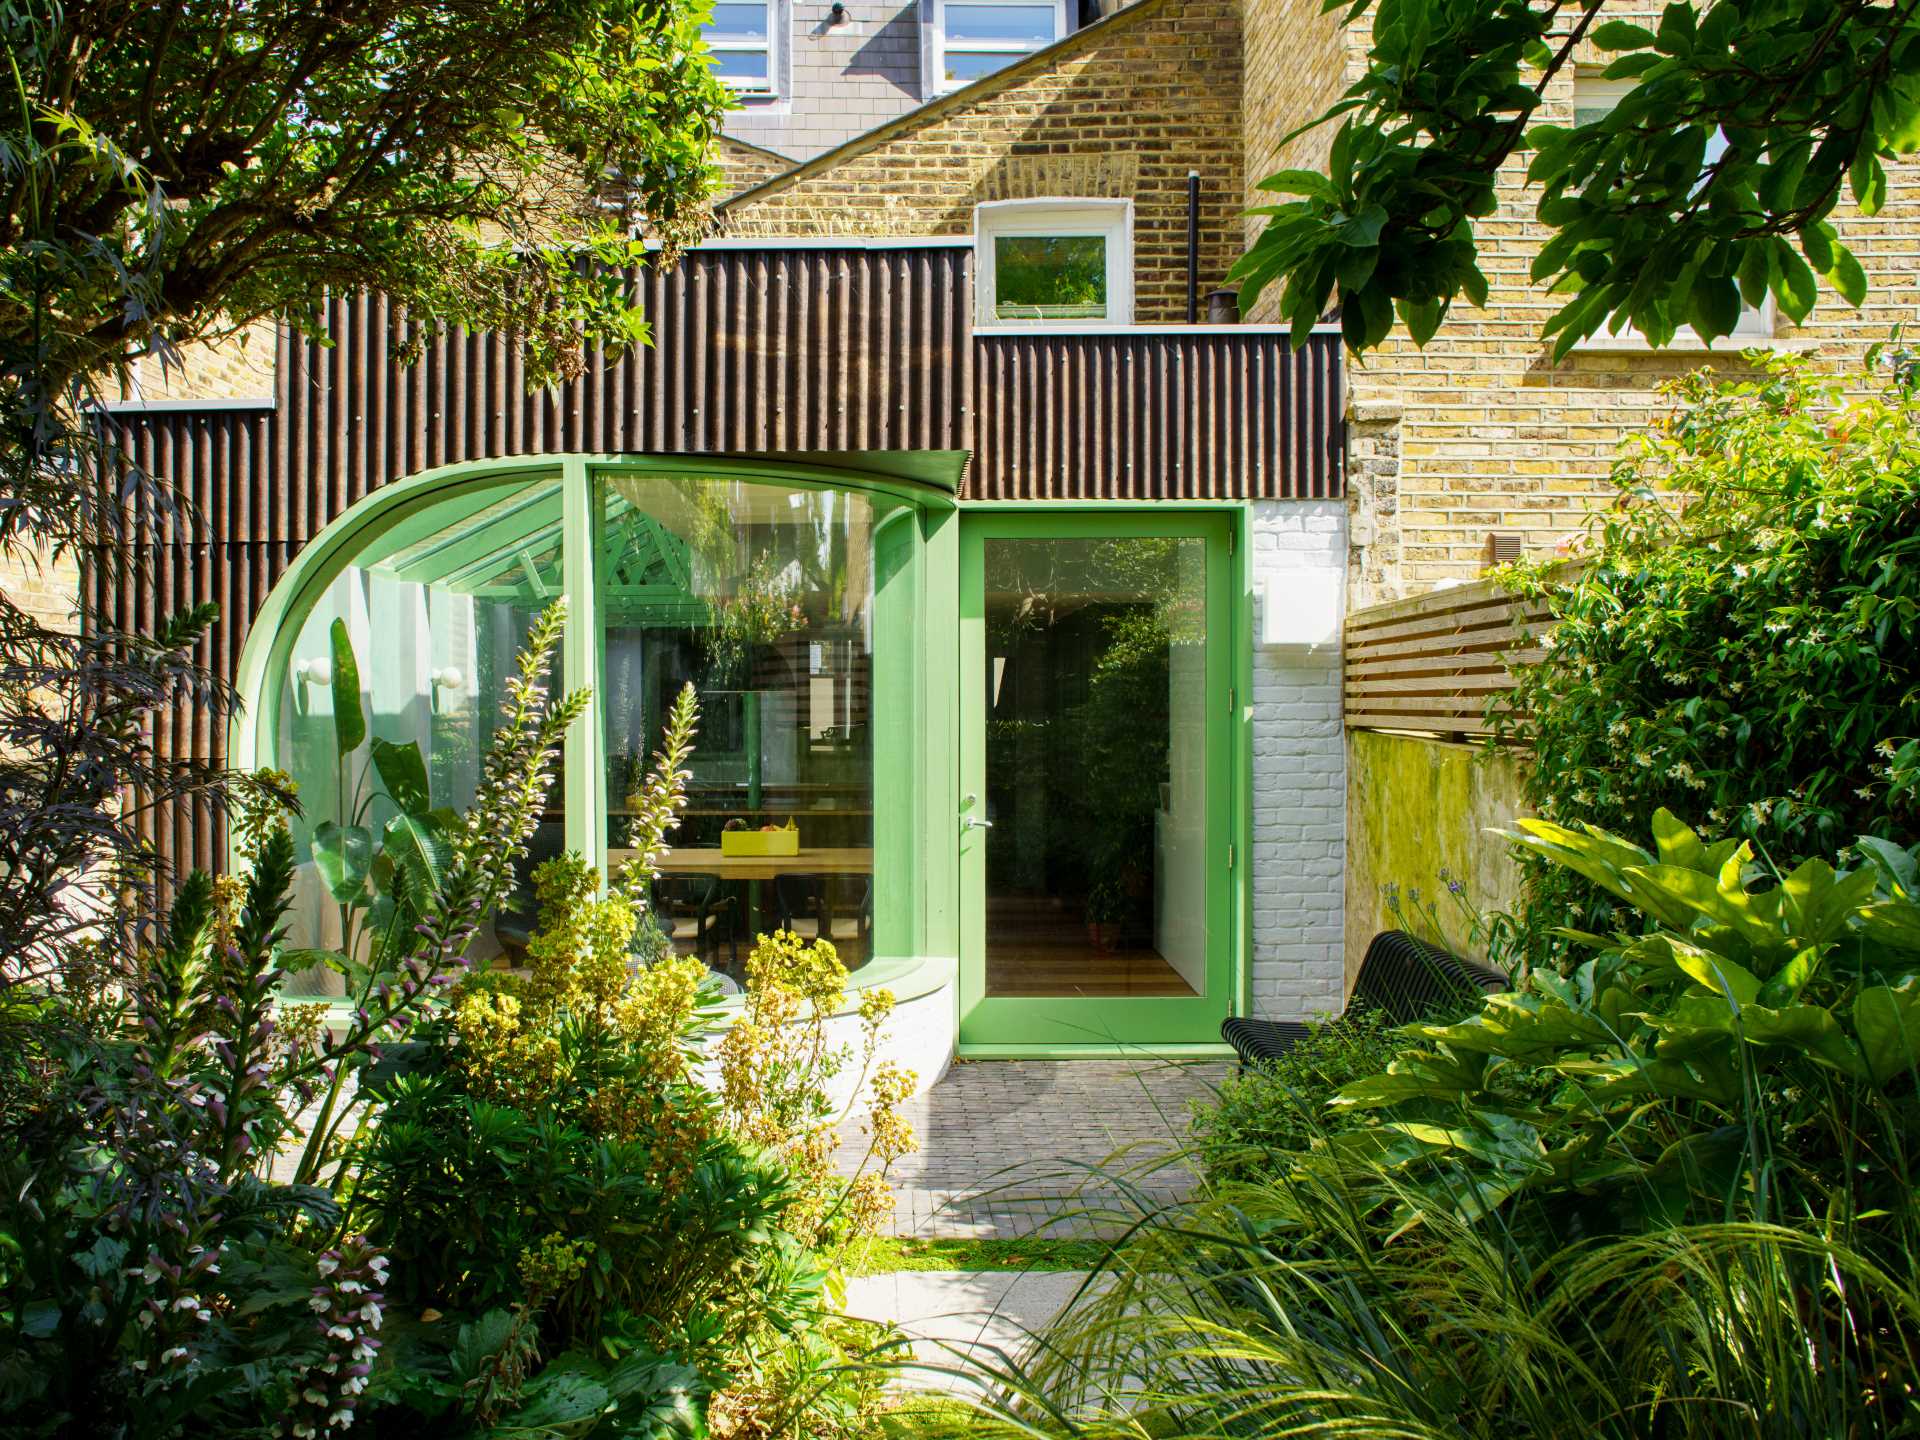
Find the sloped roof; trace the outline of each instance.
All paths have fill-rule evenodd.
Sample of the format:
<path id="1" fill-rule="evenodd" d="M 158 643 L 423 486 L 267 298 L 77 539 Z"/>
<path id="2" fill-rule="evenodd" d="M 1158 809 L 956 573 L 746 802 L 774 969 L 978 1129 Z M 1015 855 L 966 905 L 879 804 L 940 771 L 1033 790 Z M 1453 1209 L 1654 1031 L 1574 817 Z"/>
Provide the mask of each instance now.
<path id="1" fill-rule="evenodd" d="M 1114 13 L 1103 17 L 1019 61 L 956 90 L 942 94 L 753 187 L 738 192 L 715 205 L 722 214 L 736 206 L 765 197 L 813 175 L 829 170 L 924 124 L 983 101 L 1014 84 L 1027 79 L 1165 8 L 1170 0 L 1137 0 Z"/>

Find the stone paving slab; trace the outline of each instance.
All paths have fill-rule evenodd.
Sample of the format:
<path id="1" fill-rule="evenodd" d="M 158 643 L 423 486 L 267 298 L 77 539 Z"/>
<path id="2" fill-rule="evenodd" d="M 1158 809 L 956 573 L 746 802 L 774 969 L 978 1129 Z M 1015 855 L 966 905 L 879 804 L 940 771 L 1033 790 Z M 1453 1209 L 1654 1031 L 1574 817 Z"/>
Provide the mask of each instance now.
<path id="1" fill-rule="evenodd" d="M 1045 1328 L 1079 1291 L 1086 1278 L 1086 1271 L 1052 1272 L 903 1272 L 854 1278 L 848 1282 L 847 1313 L 858 1318 L 896 1324 L 911 1343 L 911 1363 L 903 1367 L 894 1383 L 901 1388 L 939 1391 L 966 1398 L 982 1398 L 993 1384 L 984 1373 L 947 1374 L 976 1367 L 999 1371 L 1028 1354 L 1034 1335 Z"/>
<path id="2" fill-rule="evenodd" d="M 958 1061 L 937 1085 L 903 1108 L 921 1147 L 896 1165 L 891 1176 L 896 1194 L 894 1234 L 930 1238 L 1017 1238 L 1037 1233 L 1057 1236 L 1111 1233 L 1141 1211 L 1176 1203 L 1191 1191 L 1195 1177 L 1174 1158 L 1186 1142 L 1193 1100 L 1205 1098 L 1232 1071 L 1229 1063 L 1140 1060 Z M 866 1150 L 857 1116 L 843 1126 L 839 1164 L 849 1174 Z"/>

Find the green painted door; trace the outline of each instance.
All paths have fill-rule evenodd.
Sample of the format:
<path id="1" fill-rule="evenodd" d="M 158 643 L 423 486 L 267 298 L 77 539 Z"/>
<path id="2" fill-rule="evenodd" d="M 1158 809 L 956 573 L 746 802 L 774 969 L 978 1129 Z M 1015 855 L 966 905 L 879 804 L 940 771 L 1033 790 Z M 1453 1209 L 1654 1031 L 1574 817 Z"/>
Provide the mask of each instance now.
<path id="1" fill-rule="evenodd" d="M 1236 984 L 1232 688 L 1234 684 L 1230 517 L 1225 512 L 1156 510 L 975 511 L 964 515 L 961 536 L 961 1045 L 972 1050 L 1028 1053 L 1214 1043 Z"/>

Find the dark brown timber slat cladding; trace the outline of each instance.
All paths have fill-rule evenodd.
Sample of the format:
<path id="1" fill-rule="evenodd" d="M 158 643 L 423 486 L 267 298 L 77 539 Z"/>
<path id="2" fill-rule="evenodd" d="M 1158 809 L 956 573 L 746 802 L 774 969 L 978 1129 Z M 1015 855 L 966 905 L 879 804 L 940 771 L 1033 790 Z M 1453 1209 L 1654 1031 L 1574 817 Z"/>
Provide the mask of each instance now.
<path id="1" fill-rule="evenodd" d="M 1539 659 L 1541 636 L 1551 627 L 1544 602 L 1519 600 L 1487 582 L 1476 582 L 1353 611 L 1345 623 L 1344 660 L 1345 724 L 1352 729 L 1406 730 L 1464 736 L 1489 734 L 1488 701 L 1500 710 L 1513 683 L 1510 665 Z"/>
<path id="2" fill-rule="evenodd" d="M 432 467 L 476 459 L 551 452 L 660 453 L 901 450 L 972 450 L 966 498 L 1278 499 L 1340 496 L 1341 382 L 1337 336 L 1317 335 L 1296 354 L 1279 333 L 1182 330 L 1057 334 L 974 334 L 970 250 L 964 247 L 718 249 L 690 252 L 674 270 L 635 273 L 653 344 L 615 362 L 591 352 L 577 381 L 530 396 L 519 346 L 503 336 L 451 333 L 421 344 L 417 364 L 402 365 L 395 352 L 424 337 L 384 295 L 341 296 L 324 314 L 327 343 L 281 339 L 272 407 L 118 414 L 112 422 L 128 455 L 186 501 L 193 521 L 184 534 L 141 528 L 134 564 L 91 577 L 89 602 L 105 624 L 147 629 L 164 614 L 211 598 L 223 615 L 200 658 L 230 681 L 248 626 L 298 550 L 335 517 L 376 487 Z M 206 815 L 157 818 L 152 839 L 168 861 L 213 864 L 221 837 Z M 163 757 L 224 758 L 225 730 L 185 707 L 156 727 Z"/>
<path id="3" fill-rule="evenodd" d="M 1149 329 L 1117 333 L 998 333 L 975 337 L 977 416 L 967 494 L 982 499 L 1237 499 L 1330 498 L 1342 494 L 1339 457 L 1343 400 L 1337 336 L 1317 335 L 1297 354 L 1275 333 L 1170 330 L 1162 335 Z"/>

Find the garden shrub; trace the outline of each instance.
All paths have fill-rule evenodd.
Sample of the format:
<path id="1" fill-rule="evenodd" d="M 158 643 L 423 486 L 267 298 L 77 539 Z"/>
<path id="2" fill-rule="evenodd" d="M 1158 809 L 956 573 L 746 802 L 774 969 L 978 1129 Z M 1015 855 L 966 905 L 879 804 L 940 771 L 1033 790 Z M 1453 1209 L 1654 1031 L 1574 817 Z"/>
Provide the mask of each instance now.
<path id="1" fill-rule="evenodd" d="M 829 1236 L 846 1238 L 888 1213 L 885 1167 L 912 1142 L 894 1111 L 913 1083 L 882 1066 L 872 1074 L 874 1165 L 851 1183 L 833 1173 L 839 1112 L 824 1087 L 855 1055 L 825 1038 L 849 978 L 831 946 L 779 932 L 753 947 L 743 1013 L 720 1041 L 721 1090 L 709 1091 L 695 1070 L 717 1018 L 703 963 L 636 942 L 649 877 L 643 861 L 603 895 L 597 871 L 567 854 L 535 870 L 538 922 L 527 944 L 525 971 L 470 976 L 403 1071 L 385 1084 L 381 1117 L 360 1155 L 353 1211 L 394 1262 L 390 1292 L 410 1316 L 394 1337 L 402 1359 L 376 1377 L 374 1396 L 435 1424 L 461 1418 L 524 1428 L 562 1404 L 546 1377 L 567 1374 L 614 1434 L 637 1414 L 745 1437 L 856 1428 L 877 1399 L 879 1380 L 852 1365 L 853 1352 L 879 1338 L 833 1316 Z M 693 711 L 690 691 L 675 713 L 642 808 L 641 855 L 656 853 L 682 802 Z M 862 1079 L 877 1050 L 892 996 L 875 990 L 862 1003 Z"/>
<path id="2" fill-rule="evenodd" d="M 624 894 L 599 898 L 597 873 L 571 854 L 543 864 L 534 876 L 542 918 L 529 943 L 527 975 L 478 975 L 464 985 L 413 1072 L 396 1078 L 360 1162 L 355 1208 L 396 1266 L 389 1292 L 410 1308 L 477 1313 L 516 1302 L 525 1289 L 521 1262 L 555 1236 L 582 1249 L 584 1264 L 546 1289 L 540 1332 L 556 1349 L 599 1336 L 611 1313 L 642 1324 L 662 1352 L 681 1346 L 683 1328 L 697 1309 L 723 1315 L 736 1307 L 752 1255 L 795 1196 L 780 1165 L 721 1132 L 715 1100 L 690 1074 L 687 1051 L 704 1027 L 698 992 L 707 970 L 696 958 L 670 957 L 629 973 L 627 945 L 636 921 Z"/>
<path id="3" fill-rule="evenodd" d="M 1796 357 L 1769 357 L 1763 378 L 1730 385 L 1700 371 L 1670 385 L 1675 408 L 1616 468 L 1617 503 L 1597 519 L 1597 540 L 1583 568 L 1511 567 L 1505 574 L 1516 592 L 1542 597 L 1554 622 L 1538 662 L 1518 666 L 1511 711 L 1496 717 L 1501 738 L 1531 746 L 1526 799 L 1540 817 L 1636 833 L 1661 805 L 1713 831 L 1749 838 L 1779 865 L 1837 852 L 1857 834 L 1912 834 L 1920 816 L 1920 539 L 1920 396 L 1911 359 L 1874 356 L 1866 373 L 1823 379 Z M 1556 868 L 1530 862 L 1527 910 L 1537 934 L 1563 922 L 1569 901 L 1599 924 L 1595 892 Z"/>
<path id="4" fill-rule="evenodd" d="M 380 1041 L 402 1041 L 466 970 L 468 946 L 482 919 L 500 903 L 544 800 L 554 750 L 585 697 L 550 697 L 545 682 L 563 617 L 555 607 L 533 625 L 471 812 L 450 820 L 435 888 L 415 896 L 414 922 L 387 952 L 385 972 L 338 1029 L 321 1027 L 314 1009 L 278 1003 L 294 850 L 287 823 L 294 792 L 285 777 L 266 774 L 243 786 L 234 831 L 242 874 L 186 876 L 153 940 L 120 954 L 82 936 L 62 939 L 46 966 L 2 976 L 9 1033 L 21 1042 L 0 1117 L 0 1408 L 14 1434 L 313 1434 L 353 1423 L 381 1344 L 384 1257 L 353 1230 L 333 1191 L 350 1187 L 323 1135 L 304 1154 L 299 1184 L 276 1183 L 273 1162 L 299 1140 L 301 1111 L 347 1094 L 378 1057 Z"/>
<path id="5" fill-rule="evenodd" d="M 875 1067 L 874 1163 L 861 1188 L 836 1180 L 827 1161 L 836 1112 L 812 1089 L 852 1057 L 823 1042 L 847 978 L 830 949 L 778 936 L 755 947 L 756 1013 L 795 1022 L 742 1059 L 736 1073 L 773 1111 L 732 1113 L 695 1078 L 697 1046 L 712 1019 L 699 962 L 674 957 L 644 911 L 646 864 L 678 814 L 697 709 L 687 689 L 641 793 L 637 865 L 603 896 L 598 876 L 571 856 L 540 867 L 541 918 L 525 974 L 469 972 L 468 943 L 506 895 L 546 798 L 554 751 L 585 697 L 552 697 L 546 679 L 562 618 L 555 608 L 533 627 L 470 813 L 437 813 L 419 864 L 386 877 L 406 914 L 361 955 L 302 955 L 353 976 L 352 1008 L 327 1025 L 323 1007 L 281 1001 L 293 860 L 291 783 L 268 774 L 236 788 L 238 875 L 187 877 L 153 943 L 124 956 L 82 939 L 63 945 L 51 970 L 0 976 L 0 1022 L 19 1043 L 0 1066 L 0 1408 L 8 1434 L 170 1436 L 485 1435 L 812 1437 L 867 1430 L 887 1368 L 854 1361 L 884 1336 L 835 1316 L 834 1254 L 819 1245 L 885 1208 L 885 1164 L 912 1142 L 894 1110 L 913 1078 Z M 871 1065 L 891 997 L 866 997 L 863 1066 Z M 789 1168 L 793 1153 L 821 1157 L 813 1169 Z"/>
<path id="6" fill-rule="evenodd" d="M 1274 1159 L 1267 1177 L 1142 1223 L 1020 1376 L 1011 1416 L 971 1433 L 1190 1436 L 1234 1434 L 1715 1436 L 1910 1435 L 1920 1424 L 1920 1097 L 1920 850 L 1864 838 L 1848 849 L 1849 867 L 1812 859 L 1783 872 L 1740 836 L 1707 843 L 1662 810 L 1651 851 L 1594 828 L 1529 820 L 1510 840 L 1596 886 L 1627 918 L 1613 934 L 1580 934 L 1577 965 L 1540 968 L 1462 1021 L 1408 1026 L 1389 1065 L 1340 1089 L 1326 1123 Z"/>
<path id="7" fill-rule="evenodd" d="M 1309 1033 L 1279 1058 L 1250 1065 L 1224 1081 L 1213 1096 L 1195 1103 L 1192 1135 L 1196 1154 L 1208 1175 L 1217 1180 L 1247 1180 L 1266 1175 L 1327 1130 L 1327 1103 L 1344 1085 L 1384 1070 L 1400 1047 L 1396 1023 L 1381 1011 L 1362 1009 L 1345 1016 L 1315 1023 Z"/>

